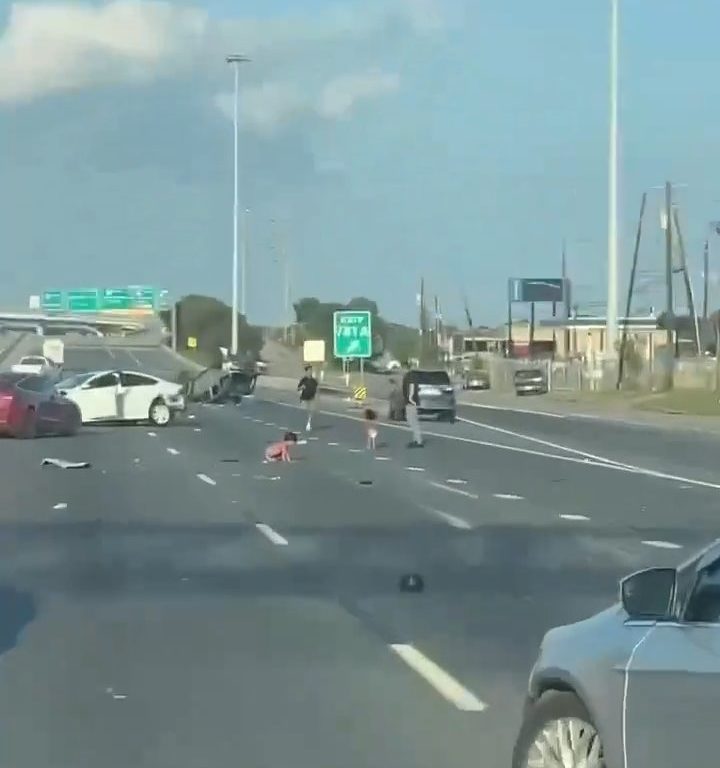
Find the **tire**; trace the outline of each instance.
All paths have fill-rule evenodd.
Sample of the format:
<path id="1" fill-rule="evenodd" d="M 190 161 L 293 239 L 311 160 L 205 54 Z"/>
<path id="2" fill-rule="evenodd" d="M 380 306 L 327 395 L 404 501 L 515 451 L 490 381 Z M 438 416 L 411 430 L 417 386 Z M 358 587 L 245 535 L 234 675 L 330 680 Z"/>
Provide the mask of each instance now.
<path id="1" fill-rule="evenodd" d="M 73 416 L 68 427 L 63 434 L 66 436 L 72 436 L 78 433 L 82 426 L 82 418 L 80 410 L 76 408 L 74 412 Z"/>
<path id="2" fill-rule="evenodd" d="M 23 422 L 17 434 L 20 439 L 34 439 L 37 435 L 37 417 L 34 408 L 28 408 Z"/>
<path id="3" fill-rule="evenodd" d="M 454 424 L 455 423 L 457 418 L 456 411 L 452 411 L 448 412 L 445 416 L 445 420 L 449 423 Z"/>
<path id="4" fill-rule="evenodd" d="M 148 417 L 150 421 L 154 426 L 161 427 L 167 426 L 172 419 L 172 413 L 170 409 L 162 399 L 158 398 L 151 405 L 149 409 Z"/>
<path id="5" fill-rule="evenodd" d="M 574 743 L 576 764 L 592 768 L 604 768 L 602 741 L 583 702 L 572 692 L 549 691 L 535 703 L 528 707 L 513 751 L 512 768 L 527 768 L 532 765 L 543 766 L 543 762 L 535 741 L 541 741 L 551 752 L 557 745 L 558 734 L 563 726 L 567 735 L 571 730 L 581 738 Z M 570 766 L 575 764 L 567 762 L 558 762 L 551 765 L 560 764 Z"/>

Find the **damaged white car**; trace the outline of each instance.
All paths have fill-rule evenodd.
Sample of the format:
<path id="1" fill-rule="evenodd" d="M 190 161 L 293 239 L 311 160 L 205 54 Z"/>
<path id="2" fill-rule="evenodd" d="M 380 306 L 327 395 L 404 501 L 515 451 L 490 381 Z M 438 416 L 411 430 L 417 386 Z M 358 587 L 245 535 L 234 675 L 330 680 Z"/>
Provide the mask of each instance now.
<path id="1" fill-rule="evenodd" d="M 177 413 L 186 410 L 186 399 L 181 385 L 144 373 L 133 371 L 96 371 L 76 375 L 62 381 L 55 387 L 59 394 L 76 403 L 80 409 L 83 423 L 110 421 L 141 422 L 148 421 L 157 426 L 167 426 Z"/>

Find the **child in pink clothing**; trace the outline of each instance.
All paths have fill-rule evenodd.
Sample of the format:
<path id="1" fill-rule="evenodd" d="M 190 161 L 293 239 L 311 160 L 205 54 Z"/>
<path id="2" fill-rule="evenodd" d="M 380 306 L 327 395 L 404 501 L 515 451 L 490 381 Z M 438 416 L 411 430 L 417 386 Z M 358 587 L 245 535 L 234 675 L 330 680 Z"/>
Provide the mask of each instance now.
<path id="1" fill-rule="evenodd" d="M 271 462 L 279 462 L 277 461 L 287 462 L 291 462 L 289 450 L 290 446 L 297 443 L 297 435 L 292 432 L 286 432 L 282 441 L 278 441 L 269 445 L 266 449 L 265 454 L 265 460 Z"/>

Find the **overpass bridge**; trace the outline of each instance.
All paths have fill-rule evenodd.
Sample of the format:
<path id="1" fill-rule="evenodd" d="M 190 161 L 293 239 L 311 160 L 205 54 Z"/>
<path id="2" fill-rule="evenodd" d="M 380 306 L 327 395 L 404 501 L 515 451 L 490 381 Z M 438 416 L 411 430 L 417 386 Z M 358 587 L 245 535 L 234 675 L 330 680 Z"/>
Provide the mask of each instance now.
<path id="1" fill-rule="evenodd" d="M 89 314 L 75 315 L 68 313 L 16 312 L 0 312 L 0 328 L 5 330 L 33 332 L 39 335 L 49 335 L 69 333 L 77 333 L 102 337 L 110 335 L 125 336 L 143 332 L 160 324 L 160 320 L 153 314 L 141 319 L 136 316 L 128 317 L 115 315 L 111 317 L 100 314 Z"/>

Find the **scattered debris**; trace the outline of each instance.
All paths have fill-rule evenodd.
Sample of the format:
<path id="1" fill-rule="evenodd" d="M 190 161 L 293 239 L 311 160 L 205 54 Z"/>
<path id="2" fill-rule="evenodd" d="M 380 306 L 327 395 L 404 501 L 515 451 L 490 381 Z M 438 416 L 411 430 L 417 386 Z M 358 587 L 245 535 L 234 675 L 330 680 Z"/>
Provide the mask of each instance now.
<path id="1" fill-rule="evenodd" d="M 401 591 L 406 592 L 418 593 L 424 591 L 424 579 L 418 574 L 406 574 L 401 577 L 399 585 Z"/>
<path id="2" fill-rule="evenodd" d="M 50 465 L 64 469 L 89 468 L 91 466 L 90 462 L 74 462 L 56 458 L 43 458 L 41 465 Z"/>
<path id="3" fill-rule="evenodd" d="M 223 463 L 239 463 L 239 459 L 233 458 L 225 458 L 220 460 Z"/>
<path id="4" fill-rule="evenodd" d="M 360 479 L 359 484 L 364 486 L 368 486 L 373 484 L 373 481 L 371 480 L 361 480 Z"/>
<path id="5" fill-rule="evenodd" d="M 137 464 L 139 464 L 141 460 L 137 457 L 134 458 L 134 463 Z"/>

